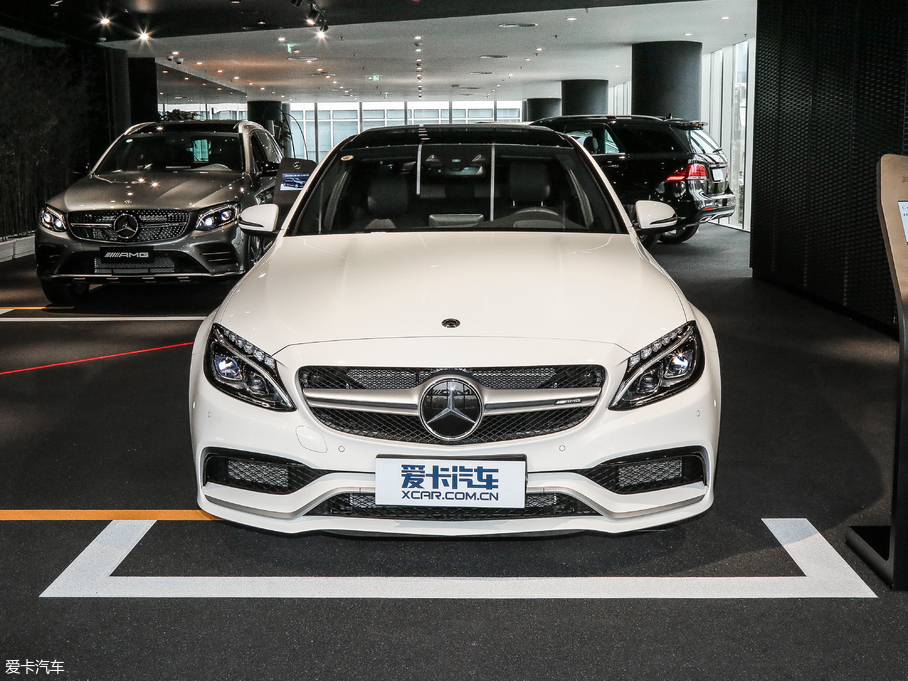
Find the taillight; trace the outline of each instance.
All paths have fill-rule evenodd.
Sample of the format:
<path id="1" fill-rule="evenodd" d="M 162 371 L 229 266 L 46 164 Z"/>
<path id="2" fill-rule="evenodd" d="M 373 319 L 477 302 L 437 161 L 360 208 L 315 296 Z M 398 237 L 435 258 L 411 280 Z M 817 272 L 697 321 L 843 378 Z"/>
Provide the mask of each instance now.
<path id="1" fill-rule="evenodd" d="M 703 164 L 693 163 L 695 164 L 690 164 L 674 173 L 667 178 L 666 181 L 702 180 L 707 180 L 707 175 L 706 168 Z"/>

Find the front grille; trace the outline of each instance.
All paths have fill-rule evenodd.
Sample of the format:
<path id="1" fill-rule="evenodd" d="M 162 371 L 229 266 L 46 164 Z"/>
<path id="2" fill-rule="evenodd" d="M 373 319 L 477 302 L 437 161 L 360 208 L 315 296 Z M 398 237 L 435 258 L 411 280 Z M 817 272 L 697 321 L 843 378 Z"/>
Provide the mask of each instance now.
<path id="1" fill-rule="evenodd" d="M 420 520 L 463 521 L 584 516 L 599 515 L 599 513 L 579 500 L 569 495 L 554 493 L 527 493 L 524 508 L 479 508 L 457 507 L 401 506 L 380 506 L 376 504 L 374 494 L 358 493 L 342 493 L 328 499 L 309 511 L 306 515 L 360 518 L 375 518 L 399 520 Z"/>
<path id="2" fill-rule="evenodd" d="M 240 489 L 276 494 L 289 494 L 296 491 L 329 472 L 311 468 L 300 463 L 262 455 L 249 455 L 238 452 L 216 452 L 209 454 L 205 462 L 205 481 Z"/>
<path id="3" fill-rule="evenodd" d="M 697 482 L 705 482 L 704 455 L 701 451 L 676 451 L 606 462 L 591 469 L 575 471 L 605 488 L 619 494 L 628 494 L 655 491 Z"/>
<path id="4" fill-rule="evenodd" d="M 94 272 L 97 274 L 125 274 L 129 275 L 142 274 L 153 274 L 174 273 L 176 270 L 175 264 L 172 258 L 165 256 L 157 256 L 150 262 L 142 262 L 138 261 L 130 262 L 116 262 L 118 263 L 105 262 L 100 258 L 95 258 L 94 263 Z"/>
<path id="5" fill-rule="evenodd" d="M 172 240 L 180 237 L 186 232 L 189 225 L 190 211 L 168 210 L 149 210 L 129 211 L 139 222 L 140 230 L 132 239 L 123 239 L 117 235 L 113 228 L 115 219 L 128 211 L 107 211 L 88 211 L 74 212 L 69 214 L 70 231 L 77 239 L 116 243 L 142 243 Z"/>
<path id="6" fill-rule="evenodd" d="M 469 437 L 455 441 L 444 441 L 430 434 L 422 425 L 418 416 L 337 409 L 311 408 L 313 415 L 326 426 L 349 434 L 385 440 L 430 444 L 461 445 L 487 443 L 529 438 L 558 432 L 578 425 L 592 413 L 593 407 L 574 408 L 501 415 L 486 415 L 479 426 Z"/>
<path id="7" fill-rule="evenodd" d="M 602 387 L 605 375 L 603 367 L 592 365 L 567 365 L 562 366 L 484 368 L 446 369 L 414 368 L 392 368 L 311 366 L 302 368 L 299 373 L 300 382 L 303 389 L 335 389 L 358 390 L 412 389 L 427 381 L 434 375 L 452 371 L 468 375 L 485 387 L 492 389 L 548 389 Z"/>

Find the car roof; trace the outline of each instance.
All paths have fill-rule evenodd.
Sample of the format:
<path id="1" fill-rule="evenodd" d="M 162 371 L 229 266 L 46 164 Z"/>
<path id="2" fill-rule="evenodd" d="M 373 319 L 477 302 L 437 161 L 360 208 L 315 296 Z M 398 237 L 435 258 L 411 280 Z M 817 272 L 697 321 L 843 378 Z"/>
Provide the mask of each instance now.
<path id="1" fill-rule="evenodd" d="M 703 128 L 706 123 L 675 117 L 663 117 L 642 115 L 586 114 L 588 115 L 567 115 L 543 118 L 533 122 L 533 125 L 546 125 L 558 123 L 579 122 L 608 122 L 612 123 L 635 122 L 644 122 L 667 123 L 676 127 L 689 128 Z"/>
<path id="2" fill-rule="evenodd" d="M 126 132 L 130 134 L 164 131 L 169 132 L 177 131 L 184 132 L 241 132 L 244 127 L 262 127 L 257 124 L 247 121 L 225 120 L 191 120 L 185 121 L 149 122 L 135 125 Z"/>
<path id="3" fill-rule="evenodd" d="M 489 123 L 465 124 L 410 125 L 369 129 L 350 138 L 343 145 L 343 149 L 353 149 L 373 147 L 418 145 L 427 142 L 446 144 L 488 144 L 492 143 L 570 148 L 573 144 L 567 137 L 548 128 L 521 124 Z"/>

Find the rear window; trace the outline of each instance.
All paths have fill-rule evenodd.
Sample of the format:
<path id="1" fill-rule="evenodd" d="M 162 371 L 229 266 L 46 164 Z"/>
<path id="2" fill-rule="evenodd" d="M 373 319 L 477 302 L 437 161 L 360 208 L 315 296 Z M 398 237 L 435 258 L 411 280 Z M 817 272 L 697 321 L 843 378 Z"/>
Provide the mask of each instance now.
<path id="1" fill-rule="evenodd" d="M 701 129 L 680 129 L 676 128 L 677 133 L 686 137 L 694 150 L 699 153 L 708 154 L 714 153 L 720 149 L 720 145 Z"/>
<path id="2" fill-rule="evenodd" d="M 625 153 L 671 153 L 675 152 L 686 153 L 688 150 L 680 137 L 668 126 L 661 126 L 630 124 L 615 126 L 614 134 Z"/>

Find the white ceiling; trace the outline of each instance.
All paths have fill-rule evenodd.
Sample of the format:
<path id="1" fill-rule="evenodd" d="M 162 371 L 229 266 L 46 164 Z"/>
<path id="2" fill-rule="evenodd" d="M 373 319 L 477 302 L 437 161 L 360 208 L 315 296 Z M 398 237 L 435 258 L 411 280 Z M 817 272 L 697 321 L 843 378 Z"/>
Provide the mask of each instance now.
<path id="1" fill-rule="evenodd" d="M 163 39 L 107 43 L 128 51 L 130 57 L 155 57 L 167 74 L 159 74 L 159 88 L 167 98 L 179 96 L 199 102 L 225 101 L 228 86 L 253 99 L 301 102 L 360 101 L 417 99 L 417 84 L 423 84 L 424 101 L 480 101 L 487 95 L 504 101 L 541 97 L 561 97 L 560 82 L 569 79 L 604 79 L 615 85 L 631 78 L 631 45 L 639 42 L 681 40 L 702 42 L 704 54 L 755 36 L 756 24 L 756 0 L 702 0 L 698 1 L 413 21 L 332 26 L 323 42 L 316 38 L 313 29 L 274 30 Z M 536 23 L 533 28 L 500 28 L 503 23 Z M 185 62 L 179 66 L 166 60 L 176 50 Z M 313 63 L 291 60 L 287 57 L 317 57 Z M 417 59 L 422 59 L 422 81 L 417 80 Z M 378 83 L 366 79 L 373 73 L 382 76 Z M 480 59 L 490 54 L 507 56 L 501 59 Z M 337 74 L 326 80 L 323 73 Z"/>

